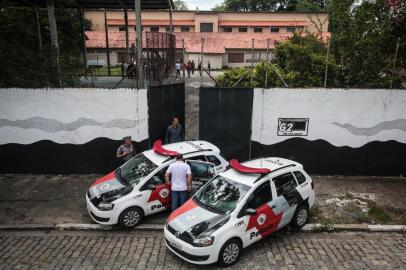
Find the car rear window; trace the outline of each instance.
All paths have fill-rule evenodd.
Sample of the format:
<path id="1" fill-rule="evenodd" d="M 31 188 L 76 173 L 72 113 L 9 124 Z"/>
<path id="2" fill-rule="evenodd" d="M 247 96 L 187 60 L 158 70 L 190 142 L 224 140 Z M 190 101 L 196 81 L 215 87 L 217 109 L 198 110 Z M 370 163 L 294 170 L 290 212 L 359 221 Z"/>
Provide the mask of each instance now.
<path id="1" fill-rule="evenodd" d="M 273 178 L 273 181 L 275 185 L 277 193 L 278 196 L 283 195 L 288 193 L 297 187 L 297 183 L 292 173 L 288 172 Z"/>
<path id="2" fill-rule="evenodd" d="M 306 182 L 306 177 L 299 171 L 295 171 L 293 172 L 299 184 L 304 184 L 302 183 Z"/>
<path id="3" fill-rule="evenodd" d="M 216 166 L 217 166 L 221 165 L 221 161 L 215 156 L 213 155 L 209 155 L 211 156 L 206 156 L 207 160 L 207 161 L 212 163 Z"/>

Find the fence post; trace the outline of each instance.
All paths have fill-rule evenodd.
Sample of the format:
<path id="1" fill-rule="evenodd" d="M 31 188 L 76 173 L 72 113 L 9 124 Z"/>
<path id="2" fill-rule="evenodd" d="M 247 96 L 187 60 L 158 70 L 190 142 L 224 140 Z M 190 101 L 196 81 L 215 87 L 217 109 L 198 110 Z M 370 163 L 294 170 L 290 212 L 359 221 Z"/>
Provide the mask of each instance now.
<path id="1" fill-rule="evenodd" d="M 185 46 L 184 39 L 182 39 L 182 57 L 185 61 Z"/>
<path id="2" fill-rule="evenodd" d="M 266 58 L 266 65 L 265 82 L 265 88 L 269 87 L 268 86 L 268 78 L 269 62 L 269 52 L 270 40 L 268 37 L 267 41 L 267 45 Z"/>
<path id="3" fill-rule="evenodd" d="M 328 70 L 328 61 L 329 57 L 330 43 L 330 38 L 328 38 L 327 50 L 326 57 L 325 73 L 324 80 L 324 88 L 328 87 L 327 86 L 327 82 Z"/>
<path id="4" fill-rule="evenodd" d="M 203 86 L 203 62 L 204 64 L 203 60 L 204 44 L 204 38 L 201 38 L 201 61 L 200 70 L 201 82 L 201 86 Z"/>
<path id="5" fill-rule="evenodd" d="M 251 87 L 253 87 L 253 77 L 254 61 L 254 49 L 255 41 L 256 40 L 252 39 L 252 51 L 251 55 L 252 53 L 251 58 L 251 79 L 250 84 L 251 82 Z"/>
<path id="6" fill-rule="evenodd" d="M 395 56 L 393 66 L 392 74 L 390 84 L 390 89 L 392 89 L 393 85 L 393 79 L 396 66 L 396 64 L 398 53 L 400 41 L 401 40 L 399 36 L 398 38 L 395 52 Z"/>

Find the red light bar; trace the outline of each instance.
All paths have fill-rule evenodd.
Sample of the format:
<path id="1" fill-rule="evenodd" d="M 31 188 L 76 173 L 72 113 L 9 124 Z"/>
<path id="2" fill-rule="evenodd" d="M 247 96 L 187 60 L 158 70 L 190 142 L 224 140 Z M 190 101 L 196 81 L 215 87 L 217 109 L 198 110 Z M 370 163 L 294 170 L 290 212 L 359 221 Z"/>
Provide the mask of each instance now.
<path id="1" fill-rule="evenodd" d="M 231 159 L 233 160 L 230 160 L 230 166 L 234 169 L 241 173 L 266 175 L 271 172 L 271 170 L 266 168 L 253 168 L 245 166 L 239 163 L 239 161 L 235 159 Z"/>
<path id="2" fill-rule="evenodd" d="M 178 153 L 178 152 L 165 149 L 162 146 L 162 142 L 161 140 L 156 140 L 153 146 L 153 149 L 155 153 L 167 156 L 175 157 Z"/>

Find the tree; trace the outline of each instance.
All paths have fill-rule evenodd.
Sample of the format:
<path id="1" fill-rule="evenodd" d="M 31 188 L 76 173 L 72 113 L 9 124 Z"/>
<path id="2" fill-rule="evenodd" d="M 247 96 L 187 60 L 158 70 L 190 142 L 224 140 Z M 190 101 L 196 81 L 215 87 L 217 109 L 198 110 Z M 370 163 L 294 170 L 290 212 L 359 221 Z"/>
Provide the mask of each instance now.
<path id="1" fill-rule="evenodd" d="M 285 80 L 289 87 L 322 87 L 324 82 L 324 76 L 326 60 L 326 44 L 317 37 L 310 35 L 303 36 L 301 35 L 295 35 L 286 41 L 277 44 L 274 53 L 275 56 L 272 65 L 268 65 L 264 62 L 258 64 L 254 66 L 253 75 L 253 87 L 265 87 L 265 74 L 268 73 L 268 83 L 267 87 L 280 87 L 284 85 L 280 76 Z M 246 68 L 239 68 L 227 71 L 217 79 L 220 84 L 226 86 L 232 86 L 238 82 L 239 86 L 244 87 L 251 87 L 250 70 Z M 328 78 L 328 86 L 332 87 L 336 85 L 336 72 L 337 68 L 334 59 L 330 58 L 328 62 L 329 75 Z"/>
<path id="2" fill-rule="evenodd" d="M 39 53 L 38 44 L 37 29 L 35 19 L 30 8 L 4 8 L 0 10 L 0 64 L 0 87 L 47 87 L 58 86 L 58 77 L 51 53 L 50 39 L 47 13 L 47 9 L 39 9 L 40 21 L 43 43 L 43 50 Z M 58 29 L 58 33 L 61 55 L 60 62 L 62 81 L 65 86 L 72 86 L 77 83 L 78 75 L 82 70 L 83 66 L 81 56 L 81 29 L 77 11 L 74 9 L 61 9 L 57 8 L 56 14 Z"/>
<path id="3" fill-rule="evenodd" d="M 394 33 L 394 21 L 388 6 L 384 0 L 368 1 L 364 1 L 359 4 L 353 0 L 330 0 L 328 7 L 330 11 L 330 25 L 332 34 L 331 45 L 332 54 L 338 65 L 338 78 L 341 87 L 350 87 L 385 88 L 389 87 L 391 76 L 388 71 L 393 61 L 397 38 L 398 33 Z M 403 55 L 405 55 L 405 47 L 402 47 Z M 403 39 L 406 38 L 403 32 Z"/>
<path id="4" fill-rule="evenodd" d="M 173 1 L 175 8 L 175 10 L 188 10 L 188 7 L 185 1 L 181 0 L 175 0 Z"/>

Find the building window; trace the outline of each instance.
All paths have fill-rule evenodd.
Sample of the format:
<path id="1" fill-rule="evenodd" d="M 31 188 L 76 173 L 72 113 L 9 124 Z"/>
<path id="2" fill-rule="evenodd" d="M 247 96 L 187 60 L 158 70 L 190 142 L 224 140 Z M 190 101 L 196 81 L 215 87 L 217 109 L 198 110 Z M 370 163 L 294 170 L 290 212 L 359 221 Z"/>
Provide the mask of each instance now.
<path id="1" fill-rule="evenodd" d="M 255 27 L 254 30 L 254 32 L 262 32 L 263 30 L 263 29 L 259 27 Z"/>
<path id="2" fill-rule="evenodd" d="M 278 27 L 271 27 L 270 32 L 272 32 L 276 33 L 280 31 L 280 28 Z"/>
<path id="3" fill-rule="evenodd" d="M 247 32 L 248 30 L 248 28 L 244 27 L 240 28 L 239 27 L 239 32 Z"/>
<path id="4" fill-rule="evenodd" d="M 228 53 L 228 63 L 244 63 L 244 53 Z"/>
<path id="5" fill-rule="evenodd" d="M 232 32 L 232 28 L 230 27 L 224 27 L 223 30 L 223 32 Z"/>
<path id="6" fill-rule="evenodd" d="M 213 23 L 200 23 L 200 32 L 213 32 Z"/>
<path id="7" fill-rule="evenodd" d="M 296 29 L 295 27 L 287 27 L 287 32 L 292 33 L 294 33 Z"/>
<path id="8" fill-rule="evenodd" d="M 125 52 L 117 52 L 117 62 L 119 63 L 123 63 L 127 62 L 127 53 Z"/>
<path id="9" fill-rule="evenodd" d="M 150 27 L 150 32 L 159 32 L 159 27 Z"/>
<path id="10" fill-rule="evenodd" d="M 134 26 L 134 31 L 137 31 L 136 26 Z M 144 31 L 144 27 L 143 26 L 141 27 L 142 31 Z"/>
<path id="11" fill-rule="evenodd" d="M 165 30 L 168 34 L 170 31 L 170 27 L 166 27 L 166 30 Z"/>
<path id="12" fill-rule="evenodd" d="M 119 31 L 126 31 L 126 27 L 124 26 L 119 26 L 118 30 L 119 28 Z"/>
<path id="13" fill-rule="evenodd" d="M 181 26 L 181 32 L 190 32 L 190 27 L 188 26 Z"/>

